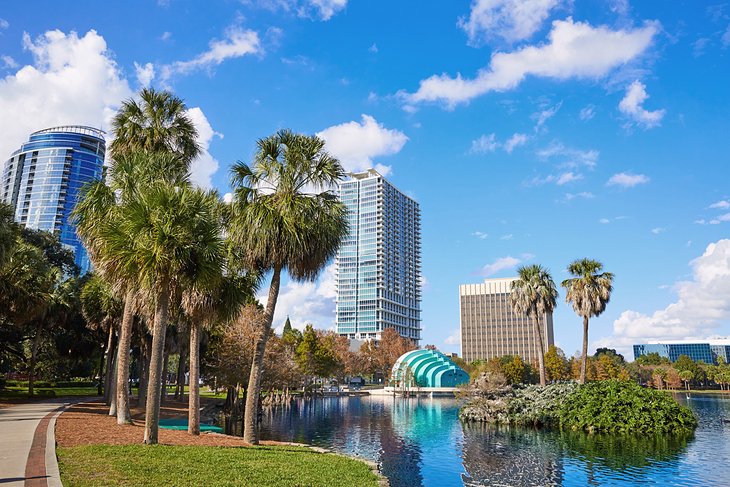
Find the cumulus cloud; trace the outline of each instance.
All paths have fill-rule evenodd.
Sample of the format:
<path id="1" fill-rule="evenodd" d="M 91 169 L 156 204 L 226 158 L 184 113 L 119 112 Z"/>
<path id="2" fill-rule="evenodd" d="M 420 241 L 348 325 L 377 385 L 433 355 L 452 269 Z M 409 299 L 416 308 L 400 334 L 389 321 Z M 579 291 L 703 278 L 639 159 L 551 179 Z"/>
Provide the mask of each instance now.
<path id="1" fill-rule="evenodd" d="M 306 324 L 310 323 L 319 329 L 330 329 L 335 322 L 336 276 L 335 264 L 330 264 L 323 271 L 317 282 L 300 282 L 289 281 L 286 285 L 282 286 L 277 303 L 274 319 L 274 326 L 277 332 L 281 333 L 287 315 L 294 327 L 303 330 Z M 268 298 L 268 289 L 264 289 L 258 296 L 259 301 L 265 306 Z"/>
<path id="2" fill-rule="evenodd" d="M 516 147 L 523 145 L 528 141 L 529 137 L 525 134 L 519 133 L 515 133 L 508 139 L 502 143 L 498 141 L 495 133 L 485 134 L 472 141 L 471 147 L 469 152 L 473 154 L 482 154 L 492 152 L 501 147 L 506 152 L 511 154 Z"/>
<path id="3" fill-rule="evenodd" d="M 139 83 L 142 87 L 148 87 L 153 79 L 154 79 L 155 73 L 154 65 L 151 63 L 146 63 L 145 65 L 141 65 L 136 62 L 134 62 L 135 71 L 137 79 Z"/>
<path id="4" fill-rule="evenodd" d="M 458 328 L 454 330 L 453 330 L 451 334 L 444 340 L 444 344 L 447 345 L 460 345 L 461 341 L 461 330 L 462 329 Z"/>
<path id="5" fill-rule="evenodd" d="M 122 101 L 132 95 L 130 87 L 116 63 L 103 37 L 93 30 L 80 37 L 76 32 L 65 33 L 59 30 L 52 30 L 34 39 L 26 33 L 23 38 L 23 47 L 32 54 L 33 63 L 22 67 L 16 72 L 0 79 L 0 113 L 14 115 L 10 117 L 0 117 L 0 153 L 4 159 L 27 139 L 31 132 L 58 125 L 78 124 L 99 127 L 109 127 L 111 118 Z"/>
<path id="6" fill-rule="evenodd" d="M 346 8 L 347 4 L 347 0 L 240 0 L 244 3 L 263 8 L 274 12 L 278 11 L 291 12 L 295 13 L 300 17 L 305 18 L 318 19 L 324 21 L 328 21 L 335 15 Z"/>
<path id="7" fill-rule="evenodd" d="M 318 12 L 320 18 L 325 21 L 329 20 L 336 14 L 345 8 L 348 0 L 309 0 L 309 4 Z"/>
<path id="8" fill-rule="evenodd" d="M 609 224 L 610 222 L 610 220 L 606 218 L 601 218 L 600 220 L 599 218 L 599 223 L 604 224 Z"/>
<path id="9" fill-rule="evenodd" d="M 543 24 L 549 15 L 550 11 L 562 3 L 560 0 L 473 0 L 469 16 L 459 18 L 457 25 L 464 30 L 468 37 L 469 45 L 476 46 L 487 40 L 496 37 L 500 37 L 509 42 L 524 40 L 530 38 Z"/>
<path id="10" fill-rule="evenodd" d="M 719 201 L 714 203 L 709 206 L 710 209 L 726 209 L 730 208 L 730 201 L 728 200 L 721 200 Z"/>
<path id="11" fill-rule="evenodd" d="M 528 137 L 526 134 L 518 133 L 514 133 L 504 144 L 504 149 L 507 153 L 511 153 L 516 147 L 523 145 L 528 141 Z"/>
<path id="12" fill-rule="evenodd" d="M 198 142 L 202 149 L 201 154 L 191 163 L 191 180 L 196 184 L 205 188 L 212 188 L 212 177 L 219 167 L 219 163 L 209 152 L 210 145 L 214 137 L 223 138 L 223 134 L 214 131 L 203 111 L 198 106 L 188 109 L 187 114 L 193 122 L 198 132 Z"/>
<path id="13" fill-rule="evenodd" d="M 3 67 L 8 68 L 14 68 L 18 67 L 18 65 L 16 61 L 11 56 L 7 55 L 3 55 L 1 56 L 0 57 L 0 61 L 1 59 L 3 63 Z"/>
<path id="14" fill-rule="evenodd" d="M 326 142 L 326 149 L 340 160 L 345 170 L 353 172 L 360 171 L 373 167 L 385 176 L 390 172 L 392 167 L 379 164 L 374 165 L 373 158 L 381 156 L 393 155 L 399 152 L 409 139 L 404 133 L 394 129 L 388 129 L 376 121 L 372 116 L 363 114 L 361 122 L 352 121 L 329 127 L 315 134 Z"/>
<path id="15" fill-rule="evenodd" d="M 656 227 L 652 229 L 651 228 L 651 233 L 657 235 L 666 231 L 666 228 L 664 227 Z"/>
<path id="16" fill-rule="evenodd" d="M 619 110 L 631 120 L 632 122 L 645 128 L 650 128 L 658 126 L 667 111 L 663 109 L 651 111 L 646 110 L 642 105 L 649 97 L 646 91 L 644 84 L 637 80 L 628 87 L 625 95 L 619 104 Z"/>
<path id="17" fill-rule="evenodd" d="M 642 184 L 646 184 L 651 180 L 648 176 L 641 174 L 634 174 L 623 172 L 614 175 L 608 180 L 607 185 L 610 186 L 619 186 L 624 188 L 628 188 L 636 186 Z"/>
<path id="18" fill-rule="evenodd" d="M 243 29 L 239 26 L 233 26 L 226 31 L 224 39 L 218 40 L 214 39 L 210 41 L 208 50 L 187 61 L 177 61 L 161 68 L 161 77 L 163 81 L 176 74 L 188 74 L 197 70 L 210 69 L 229 59 L 239 58 L 248 55 L 261 53 L 262 49 L 258 33 L 252 30 Z"/>
<path id="19" fill-rule="evenodd" d="M 489 277 L 507 269 L 513 269 L 520 264 L 534 257 L 532 254 L 524 254 L 517 258 L 510 256 L 501 257 L 494 260 L 493 262 L 482 267 L 479 274 L 485 277 Z"/>
<path id="20" fill-rule="evenodd" d="M 666 307 L 649 314 L 627 309 L 613 322 L 613 335 L 599 340 L 593 346 L 604 346 L 619 347 L 629 352 L 631 345 L 659 340 L 678 340 L 687 339 L 706 340 L 709 336 L 718 332 L 724 324 L 723 332 L 728 333 L 727 324 L 730 319 L 730 240 L 724 239 L 708 245 L 702 255 L 690 262 L 693 277 L 689 280 L 676 282 L 673 287 L 678 299 Z"/>
<path id="21" fill-rule="evenodd" d="M 420 82 L 419 89 L 414 93 L 399 93 L 408 106 L 425 102 L 440 102 L 451 108 L 489 92 L 513 90 L 528 76 L 542 77 L 556 80 L 579 79 L 597 79 L 605 76 L 614 69 L 635 59 L 648 48 L 659 29 L 658 22 L 648 22 L 641 28 L 613 30 L 606 26 L 594 27 L 584 22 L 574 22 L 572 18 L 554 21 L 546 43 L 540 45 L 526 46 L 512 52 L 498 52 L 492 55 L 489 66 L 480 70 L 475 78 L 467 79 L 458 74 L 454 77 L 447 74 L 434 75 Z"/>

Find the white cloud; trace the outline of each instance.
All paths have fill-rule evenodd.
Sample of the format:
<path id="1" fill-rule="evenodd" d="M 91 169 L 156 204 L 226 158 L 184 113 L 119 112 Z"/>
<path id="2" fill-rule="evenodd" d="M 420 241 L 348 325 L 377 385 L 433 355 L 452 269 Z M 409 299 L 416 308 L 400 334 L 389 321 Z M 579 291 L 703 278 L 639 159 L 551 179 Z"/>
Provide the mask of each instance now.
<path id="1" fill-rule="evenodd" d="M 730 23 L 727 28 L 723 34 L 721 38 L 721 43 L 722 41 L 723 48 L 727 48 L 730 44 Z"/>
<path id="2" fill-rule="evenodd" d="M 430 283 L 428 279 L 425 276 L 421 275 L 419 280 L 420 288 L 425 291 L 426 290 L 430 288 Z"/>
<path id="3" fill-rule="evenodd" d="M 581 174 L 569 171 L 558 174 L 553 174 L 542 177 L 538 176 L 531 179 L 525 182 L 524 185 L 530 187 L 535 186 L 539 186 L 547 184 L 554 184 L 561 186 L 584 178 Z"/>
<path id="4" fill-rule="evenodd" d="M 724 324 L 727 331 L 727 324 L 730 319 L 730 240 L 724 239 L 708 245 L 703 255 L 690 262 L 692 269 L 692 280 L 676 282 L 673 287 L 677 294 L 677 300 L 666 307 L 649 315 L 632 310 L 625 311 L 613 322 L 613 335 L 599 340 L 593 346 L 603 346 L 620 347 L 624 350 L 630 350 L 631 345 L 660 340 L 666 341 L 688 339 L 706 340 L 711 334 L 717 333 L 718 329 Z"/>
<path id="5" fill-rule="evenodd" d="M 593 105 L 587 105 L 580 110 L 579 116 L 580 120 L 585 121 L 592 119 L 595 115 L 595 106 Z"/>
<path id="6" fill-rule="evenodd" d="M 605 76 L 612 70 L 635 59 L 648 48 L 659 29 L 658 22 L 648 22 L 643 27 L 632 30 L 624 29 L 614 31 L 605 26 L 594 27 L 584 22 L 574 22 L 572 18 L 554 21 L 546 43 L 535 46 L 526 46 L 512 52 L 498 52 L 492 55 L 489 66 L 480 70 L 474 79 L 465 79 L 458 73 L 454 78 L 446 74 L 432 76 L 420 82 L 419 89 L 414 93 L 400 93 L 408 105 L 426 102 L 441 102 L 450 108 L 492 91 L 504 91 L 516 88 L 528 75 L 558 80 L 577 79 L 597 79 Z"/>
<path id="7" fill-rule="evenodd" d="M 504 144 L 504 149 L 507 153 L 511 153 L 516 147 L 523 145 L 527 142 L 528 138 L 527 134 L 518 133 L 514 133 Z"/>
<path id="8" fill-rule="evenodd" d="M 447 345 L 460 345 L 461 343 L 461 329 L 457 328 L 444 340 L 444 344 Z"/>
<path id="9" fill-rule="evenodd" d="M 317 10 L 319 16 L 322 20 L 326 21 L 330 19 L 337 13 L 346 8 L 348 0 L 308 0 L 308 2 L 313 8 Z"/>
<path id="10" fill-rule="evenodd" d="M 610 186 L 620 186 L 626 188 L 634 187 L 640 184 L 644 184 L 648 183 L 651 179 L 647 176 L 642 174 L 634 174 L 622 172 L 614 175 L 608 180 L 607 185 Z"/>
<path id="11" fill-rule="evenodd" d="M 610 222 L 610 220 L 606 218 L 601 218 L 600 220 L 599 218 L 599 223 L 604 224 L 609 224 Z"/>
<path id="12" fill-rule="evenodd" d="M 288 315 L 293 327 L 303 330 L 306 324 L 311 323 L 317 328 L 329 330 L 335 321 L 336 275 L 335 264 L 329 264 L 323 271 L 317 282 L 301 282 L 289 281 L 281 288 L 274 317 L 274 327 L 279 334 Z M 261 291 L 257 299 L 265 306 L 268 298 L 268 288 Z"/>
<path id="13" fill-rule="evenodd" d="M 549 15 L 550 11 L 560 4 L 561 0 L 473 0 L 469 17 L 460 17 L 457 25 L 466 32 L 470 45 L 477 46 L 486 40 L 498 36 L 509 42 L 524 40 L 529 38 L 540 28 Z"/>
<path id="14" fill-rule="evenodd" d="M 160 38 L 164 43 L 172 38 L 172 33 L 168 31 L 165 31 L 160 37 Z"/>
<path id="15" fill-rule="evenodd" d="M 488 135 L 484 134 L 477 139 L 472 142 L 471 146 L 470 153 L 485 154 L 483 153 L 493 152 L 499 147 L 499 143 L 496 140 L 496 135 L 492 133 Z"/>
<path id="16" fill-rule="evenodd" d="M 407 136 L 398 130 L 386 128 L 375 120 L 372 116 L 363 114 L 361 123 L 353 121 L 331 126 L 316 134 L 326 142 L 326 150 L 338 158 L 346 171 L 361 171 L 373 167 L 373 158 L 380 156 L 386 156 L 398 153 L 408 140 Z M 391 171 L 391 167 L 378 164 L 374 166 L 381 174 L 386 175 Z"/>
<path id="17" fill-rule="evenodd" d="M 19 67 L 17 63 L 11 56 L 7 55 L 2 55 L 1 57 L 0 55 L 0 60 L 2 60 L 4 66 L 2 67 L 9 68 L 14 68 Z"/>
<path id="18" fill-rule="evenodd" d="M 565 200 L 567 201 L 571 201 L 574 199 L 591 199 L 595 197 L 594 193 L 588 192 L 580 192 L 578 193 L 566 193 L 565 196 Z"/>
<path id="19" fill-rule="evenodd" d="M 538 133 L 544 126 L 544 124 L 558 112 L 562 104 L 562 101 L 554 106 L 547 108 L 533 114 L 532 114 L 531 118 L 536 121 L 534 129 Z"/>
<path id="20" fill-rule="evenodd" d="M 141 65 L 134 61 L 135 72 L 139 83 L 142 87 L 148 87 L 153 79 L 154 79 L 155 73 L 154 65 L 151 63 L 146 63 L 145 65 Z"/>
<path id="21" fill-rule="evenodd" d="M 5 157 L 17 149 L 28 137 L 31 132 L 59 125 L 77 124 L 98 127 L 109 127 L 111 119 L 122 100 L 131 96 L 132 92 L 115 61 L 103 37 L 91 30 L 81 37 L 75 32 L 66 33 L 53 29 L 33 40 L 27 33 L 23 38 L 23 47 L 33 55 L 33 64 L 21 67 L 18 71 L 0 79 L 0 113 L 14 115 L 10 117 L 0 117 L 0 153 Z"/>
<path id="22" fill-rule="evenodd" d="M 709 224 L 716 225 L 721 223 L 730 221 L 730 213 L 726 213 L 709 221 Z"/>
<path id="23" fill-rule="evenodd" d="M 514 237 L 513 234 L 505 234 L 507 235 L 502 235 L 500 238 L 500 240 L 513 240 Z"/>
<path id="24" fill-rule="evenodd" d="M 556 185 L 562 185 L 582 179 L 583 177 L 582 175 L 571 172 L 565 172 L 557 177 L 555 181 Z"/>
<path id="25" fill-rule="evenodd" d="M 489 235 L 486 233 L 480 231 L 476 231 L 471 234 L 476 237 L 483 240 L 487 238 L 488 238 Z"/>
<path id="26" fill-rule="evenodd" d="M 525 260 L 528 260 L 533 257 L 529 254 L 525 254 L 520 258 L 516 258 L 511 256 L 507 256 L 498 258 L 493 262 L 482 267 L 479 273 L 484 277 L 488 277 L 498 273 L 501 271 L 514 268 Z"/>
<path id="27" fill-rule="evenodd" d="M 550 145 L 537 151 L 538 157 L 545 160 L 554 159 L 558 159 L 558 167 L 571 168 L 576 168 L 585 167 L 592 170 L 596 165 L 601 152 L 596 150 L 583 150 L 567 147 L 563 144 L 554 140 Z"/>
<path id="28" fill-rule="evenodd" d="M 369 48 L 368 51 L 371 53 L 378 53 L 379 50 L 377 44 L 373 43 Z"/>
<path id="29" fill-rule="evenodd" d="M 2 18 L 0 18 L 0 30 L 3 30 L 9 28 L 9 24 L 10 25 L 8 21 Z"/>
<path id="30" fill-rule="evenodd" d="M 642 107 L 645 100 L 649 98 L 644 85 L 640 81 L 636 80 L 627 89 L 626 94 L 619 104 L 619 110 L 630 118 L 635 123 L 646 128 L 651 128 L 659 125 L 666 112 L 664 109 L 649 111 Z"/>
<path id="31" fill-rule="evenodd" d="M 726 209 L 730 208 L 730 201 L 728 200 L 721 200 L 715 203 L 714 203 L 709 206 L 710 209 Z"/>
<path id="32" fill-rule="evenodd" d="M 666 228 L 664 227 L 656 227 L 652 229 L 651 228 L 651 233 L 657 235 L 666 231 Z"/>
<path id="33" fill-rule="evenodd" d="M 187 114 L 193 122 L 198 132 L 198 142 L 202 149 L 201 153 L 193 162 L 190 169 L 191 173 L 191 180 L 196 184 L 205 188 L 212 188 L 212 183 L 211 179 L 213 175 L 219 168 L 219 163 L 209 152 L 210 145 L 214 137 L 223 138 L 223 134 L 214 131 L 202 110 L 198 107 L 194 107 L 187 110 Z"/>
<path id="34" fill-rule="evenodd" d="M 233 202 L 233 194 L 230 192 L 228 192 L 223 195 L 223 199 L 224 203 L 229 204 Z"/>
<path id="35" fill-rule="evenodd" d="M 221 40 L 210 40 L 209 49 L 189 61 L 177 61 L 161 68 L 161 80 L 166 80 L 175 74 L 185 74 L 202 69 L 210 69 L 220 64 L 226 60 L 242 57 L 246 55 L 257 54 L 262 52 L 258 33 L 252 30 L 246 30 L 236 26 L 228 29 L 225 34 L 225 38 Z"/>

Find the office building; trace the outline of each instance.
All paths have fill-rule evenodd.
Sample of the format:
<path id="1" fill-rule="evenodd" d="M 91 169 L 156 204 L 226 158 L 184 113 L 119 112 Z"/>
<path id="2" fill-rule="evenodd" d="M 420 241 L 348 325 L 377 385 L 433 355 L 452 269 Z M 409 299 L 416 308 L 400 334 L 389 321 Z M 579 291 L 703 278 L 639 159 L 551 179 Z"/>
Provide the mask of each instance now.
<path id="1" fill-rule="evenodd" d="M 730 340 L 728 339 L 710 341 L 705 343 L 699 342 L 661 342 L 645 344 L 637 344 L 633 345 L 634 357 L 636 359 L 643 355 L 655 353 L 662 357 L 667 358 L 672 362 L 676 361 L 680 355 L 686 355 L 694 361 L 701 361 L 708 364 L 717 364 L 720 359 L 727 364 L 730 357 Z"/>
<path id="2" fill-rule="evenodd" d="M 464 361 L 485 360 L 506 355 L 518 355 L 527 363 L 537 363 L 539 350 L 539 346 L 534 333 L 534 326 L 532 318 L 514 312 L 510 302 L 511 284 L 516 278 L 503 278 L 499 279 L 488 279 L 480 284 L 468 284 L 459 286 L 461 345 L 461 353 Z M 539 318 L 539 324 L 543 337 L 544 353 L 554 341 L 552 313 Z"/>
<path id="3" fill-rule="evenodd" d="M 393 328 L 402 336 L 408 338 L 417 344 L 420 339 L 420 302 L 421 298 L 420 281 L 420 212 L 418 203 L 398 190 L 376 171 L 371 169 L 364 172 L 351 174 L 349 179 L 341 183 L 338 194 L 347 209 L 349 232 L 336 257 L 337 277 L 336 323 L 338 333 L 351 339 L 363 340 L 378 339 L 385 328 Z"/>
<path id="4" fill-rule="evenodd" d="M 89 269 L 90 265 L 86 251 L 78 237 L 71 219 L 71 213 L 78 199 L 81 188 L 87 183 L 101 178 L 105 154 L 104 132 L 90 127 L 80 126 L 60 126 L 32 133 L 28 141 L 7 160 L 2 171 L 0 183 L 0 200 L 11 205 L 15 212 L 15 220 L 26 228 L 43 230 L 57 234 L 61 243 L 74 251 L 76 263 L 83 273 Z"/>

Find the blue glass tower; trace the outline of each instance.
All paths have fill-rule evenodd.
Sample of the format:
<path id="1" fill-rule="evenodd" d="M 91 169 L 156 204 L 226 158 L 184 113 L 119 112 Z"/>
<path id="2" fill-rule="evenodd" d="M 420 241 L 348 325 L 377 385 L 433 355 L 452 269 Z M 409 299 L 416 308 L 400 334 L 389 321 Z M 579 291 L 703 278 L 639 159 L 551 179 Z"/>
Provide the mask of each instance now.
<path id="1" fill-rule="evenodd" d="M 90 264 L 86 251 L 78 237 L 71 219 L 71 213 L 78 199 L 81 188 L 87 183 L 102 178 L 105 153 L 104 131 L 84 126 L 60 126 L 32 133 L 28 141 L 13 153 L 3 168 L 0 183 L 0 199 L 14 208 L 16 221 L 26 228 L 44 230 L 58 235 L 62 244 L 74 251 L 76 263 L 84 274 L 89 268 Z"/>
<path id="2" fill-rule="evenodd" d="M 421 298 L 420 281 L 420 211 L 418 203 L 398 190 L 374 170 L 351 174 L 350 180 L 341 183 L 338 194 L 346 208 L 350 232 L 340 248 L 337 258 L 337 291 L 336 314 L 337 332 L 351 339 L 363 340 L 378 339 L 386 328 L 393 328 L 402 336 L 408 338 L 417 344 L 420 339 L 420 302 Z"/>

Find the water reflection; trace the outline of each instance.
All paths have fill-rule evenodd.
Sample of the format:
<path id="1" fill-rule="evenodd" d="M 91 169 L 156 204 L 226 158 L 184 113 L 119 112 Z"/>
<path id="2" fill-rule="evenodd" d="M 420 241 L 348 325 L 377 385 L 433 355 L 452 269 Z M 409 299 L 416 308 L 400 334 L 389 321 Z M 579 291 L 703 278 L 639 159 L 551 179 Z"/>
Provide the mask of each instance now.
<path id="1" fill-rule="evenodd" d="M 720 418 L 730 418 L 730 400 L 716 397 L 688 397 L 683 396 L 677 399 L 690 406 L 698 416 L 700 425 L 694 436 L 640 436 L 590 435 L 580 432 L 548 432 L 517 428 L 497 428 L 478 424 L 462 425 L 458 420 L 459 403 L 452 399 L 372 397 L 328 398 L 295 402 L 291 407 L 266 410 L 262 430 L 262 438 L 309 443 L 377 461 L 393 486 L 506 485 L 630 485 L 645 484 L 682 485 L 726 485 L 730 483 L 725 470 L 730 461 L 730 425 L 724 425 Z"/>

